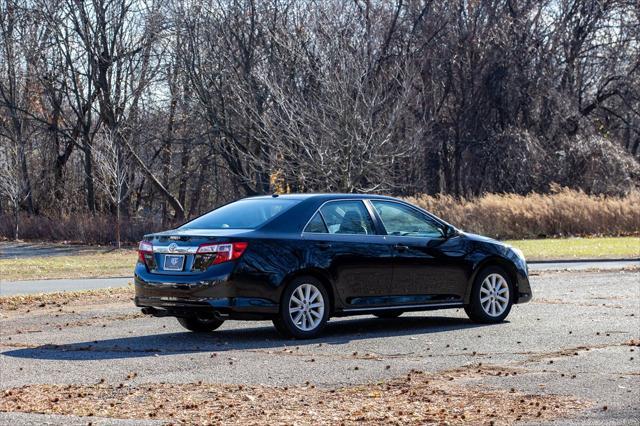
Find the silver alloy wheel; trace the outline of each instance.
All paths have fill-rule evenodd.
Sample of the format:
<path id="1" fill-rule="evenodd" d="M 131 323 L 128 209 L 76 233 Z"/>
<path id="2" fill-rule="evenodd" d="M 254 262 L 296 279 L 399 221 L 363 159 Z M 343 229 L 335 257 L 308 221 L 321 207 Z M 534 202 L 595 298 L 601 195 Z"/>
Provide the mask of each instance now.
<path id="1" fill-rule="evenodd" d="M 509 285 L 503 276 L 497 273 L 492 273 L 484 279 L 480 288 L 480 303 L 485 313 L 490 316 L 497 317 L 503 314 L 507 308 L 509 303 Z"/>
<path id="2" fill-rule="evenodd" d="M 297 287 L 293 292 L 289 301 L 289 315 L 294 325 L 299 329 L 303 331 L 310 331 L 315 329 L 321 322 L 324 316 L 325 305 L 323 296 L 319 289 L 312 284 L 305 283 Z"/>

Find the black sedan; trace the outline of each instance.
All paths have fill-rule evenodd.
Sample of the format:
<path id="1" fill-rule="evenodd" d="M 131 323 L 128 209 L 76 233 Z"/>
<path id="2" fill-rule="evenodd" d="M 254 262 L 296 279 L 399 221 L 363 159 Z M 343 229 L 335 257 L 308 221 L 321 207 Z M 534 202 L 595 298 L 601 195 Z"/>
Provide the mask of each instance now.
<path id="1" fill-rule="evenodd" d="M 520 251 L 505 244 L 488 238 L 463 232 L 426 211 L 398 199 L 382 196 L 345 194 L 296 194 L 247 198 L 223 206 L 193 220 L 174 230 L 147 235 L 139 246 L 139 258 L 135 270 L 135 303 L 146 314 L 157 316 L 174 316 L 186 328 L 193 331 L 212 331 L 228 319 L 255 320 L 271 319 L 280 333 L 297 338 L 312 338 L 320 333 L 330 317 L 369 314 L 385 319 L 397 317 L 404 312 L 463 307 L 472 321 L 494 324 L 505 319 L 513 304 L 527 302 L 532 296 L 525 259 Z"/>

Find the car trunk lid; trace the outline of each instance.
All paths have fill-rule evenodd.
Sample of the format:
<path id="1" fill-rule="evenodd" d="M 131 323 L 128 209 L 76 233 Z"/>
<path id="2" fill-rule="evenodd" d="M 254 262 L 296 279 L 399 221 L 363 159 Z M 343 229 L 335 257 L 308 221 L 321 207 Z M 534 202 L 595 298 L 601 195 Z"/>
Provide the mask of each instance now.
<path id="1" fill-rule="evenodd" d="M 209 267 L 214 264 L 236 259 L 241 256 L 247 244 L 236 240 L 248 230 L 233 230 L 229 229 L 213 230 L 204 230 L 192 229 L 190 230 L 177 230 L 162 232 L 145 236 L 139 247 L 139 258 L 147 267 L 151 273 L 178 275 L 189 275 L 202 273 Z"/>

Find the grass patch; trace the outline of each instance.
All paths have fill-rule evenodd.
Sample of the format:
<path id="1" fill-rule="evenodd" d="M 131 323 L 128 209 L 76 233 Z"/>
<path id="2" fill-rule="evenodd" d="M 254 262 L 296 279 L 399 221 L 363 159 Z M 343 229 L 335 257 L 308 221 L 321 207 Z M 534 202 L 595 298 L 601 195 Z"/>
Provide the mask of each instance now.
<path id="1" fill-rule="evenodd" d="M 601 238 L 579 238 L 557 239 L 515 240 L 504 241 L 523 251 L 527 260 L 579 259 L 636 258 L 640 257 L 640 237 L 614 237 L 610 238 L 605 237 Z"/>
<path id="2" fill-rule="evenodd" d="M 136 250 L 115 250 L 114 251 L 75 255 L 8 259 L 0 259 L 0 279 L 9 281 L 18 280 L 52 279 L 59 278 L 88 278 L 126 276 L 131 276 L 137 259 Z"/>

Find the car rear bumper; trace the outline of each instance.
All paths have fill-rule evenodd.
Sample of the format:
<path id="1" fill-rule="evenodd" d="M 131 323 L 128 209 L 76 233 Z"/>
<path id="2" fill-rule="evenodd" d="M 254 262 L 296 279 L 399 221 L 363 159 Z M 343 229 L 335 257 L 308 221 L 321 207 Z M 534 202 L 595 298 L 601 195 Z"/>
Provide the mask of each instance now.
<path id="1" fill-rule="evenodd" d="M 153 274 L 148 273 L 143 265 L 139 265 L 134 276 L 135 290 L 134 304 L 142 308 L 155 308 L 158 317 L 170 315 L 179 316 L 202 315 L 208 316 L 213 315 L 223 317 L 243 319 L 262 319 L 270 317 L 278 313 L 279 305 L 270 294 L 266 294 L 267 286 L 255 283 L 249 286 L 236 283 L 230 279 L 230 271 L 223 271 L 221 275 L 201 277 L 177 276 Z M 155 310 L 146 310 L 151 313 Z"/>

